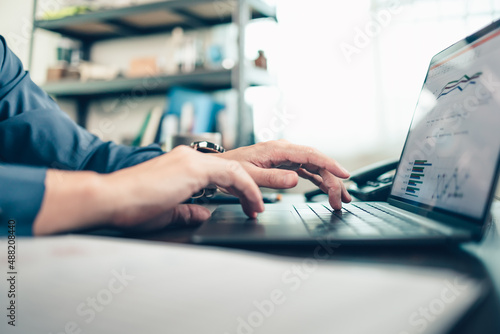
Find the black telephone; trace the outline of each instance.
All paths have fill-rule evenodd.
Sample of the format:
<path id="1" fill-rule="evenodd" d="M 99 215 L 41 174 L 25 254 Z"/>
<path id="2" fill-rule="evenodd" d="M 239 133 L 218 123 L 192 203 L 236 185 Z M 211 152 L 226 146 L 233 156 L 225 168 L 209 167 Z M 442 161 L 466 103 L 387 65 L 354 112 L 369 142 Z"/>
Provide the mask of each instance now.
<path id="1" fill-rule="evenodd" d="M 354 171 L 349 180 L 353 182 L 352 184 L 348 185 L 347 189 L 350 194 L 359 199 L 365 201 L 386 201 L 390 192 L 394 175 L 399 162 L 399 160 L 390 159 L 375 163 Z"/>
<path id="2" fill-rule="evenodd" d="M 347 189 L 350 194 L 360 200 L 365 201 L 386 201 L 389 195 L 392 185 L 393 179 L 399 160 L 389 159 L 366 166 L 351 173 L 350 179 L 351 183 L 347 185 Z M 305 194 L 305 196 L 308 201 L 317 195 L 324 193 L 318 189 Z"/>

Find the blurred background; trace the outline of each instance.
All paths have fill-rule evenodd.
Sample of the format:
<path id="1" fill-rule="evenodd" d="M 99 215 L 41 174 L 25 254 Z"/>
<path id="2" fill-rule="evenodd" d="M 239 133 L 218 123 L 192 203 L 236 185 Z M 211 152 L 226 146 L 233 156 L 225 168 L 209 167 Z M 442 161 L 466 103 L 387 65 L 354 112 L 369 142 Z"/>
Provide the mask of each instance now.
<path id="1" fill-rule="evenodd" d="M 342 1 L 316 0 L 189 0 L 177 1 L 119 0 L 19 0 L 2 6 L 0 13 L 0 33 L 30 72 L 33 80 L 49 93 L 73 119 L 103 139 L 131 145 L 147 145 L 155 141 L 165 146 L 172 135 L 190 133 L 221 132 L 223 144 L 229 148 L 280 138 L 317 148 L 352 170 L 383 159 L 399 157 L 431 56 L 500 17 L 500 0 L 407 0 L 395 1 L 373 0 Z M 313 188 L 302 182 L 296 191 Z"/>

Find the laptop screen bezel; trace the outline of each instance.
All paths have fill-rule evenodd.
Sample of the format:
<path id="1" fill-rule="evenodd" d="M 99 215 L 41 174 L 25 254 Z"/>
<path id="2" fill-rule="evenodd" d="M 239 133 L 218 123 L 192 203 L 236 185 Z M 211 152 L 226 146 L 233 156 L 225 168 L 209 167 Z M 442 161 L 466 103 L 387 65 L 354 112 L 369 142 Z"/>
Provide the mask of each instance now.
<path id="1" fill-rule="evenodd" d="M 499 178 L 500 164 L 500 151 L 497 158 L 495 171 L 490 188 L 488 192 L 488 196 L 480 218 L 469 216 L 444 209 L 415 201 L 398 196 L 393 195 L 395 185 L 393 184 L 388 200 L 390 204 L 417 214 L 449 223 L 462 222 L 476 225 L 481 225 L 485 223 L 488 218 Z M 465 48 L 479 39 L 492 32 L 500 28 L 500 20 L 497 20 L 475 33 L 459 41 L 435 55 L 431 60 L 422 88 L 423 90 L 427 81 L 428 75 L 432 67 L 446 59 L 458 51 Z M 415 115 L 414 113 L 400 158 L 400 163 L 403 157 L 407 146 Z M 399 163 L 394 178 L 396 180 L 399 167 Z"/>

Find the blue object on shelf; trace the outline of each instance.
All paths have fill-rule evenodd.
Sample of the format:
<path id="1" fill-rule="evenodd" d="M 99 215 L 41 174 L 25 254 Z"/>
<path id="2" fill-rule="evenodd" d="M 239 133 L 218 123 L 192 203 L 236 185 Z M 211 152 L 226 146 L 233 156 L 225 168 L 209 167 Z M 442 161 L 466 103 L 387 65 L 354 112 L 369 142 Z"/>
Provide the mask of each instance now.
<path id="1" fill-rule="evenodd" d="M 166 109 L 162 118 L 171 114 L 175 115 L 180 119 L 182 110 L 185 104 L 188 103 L 192 104 L 194 111 L 194 124 L 192 133 L 216 132 L 216 118 L 218 112 L 225 108 L 225 105 L 215 101 L 210 94 L 195 90 L 181 87 L 172 87 L 167 95 L 168 102 Z M 160 142 L 161 138 L 165 138 L 168 134 L 164 134 L 158 133 L 156 137 L 156 142 Z"/>

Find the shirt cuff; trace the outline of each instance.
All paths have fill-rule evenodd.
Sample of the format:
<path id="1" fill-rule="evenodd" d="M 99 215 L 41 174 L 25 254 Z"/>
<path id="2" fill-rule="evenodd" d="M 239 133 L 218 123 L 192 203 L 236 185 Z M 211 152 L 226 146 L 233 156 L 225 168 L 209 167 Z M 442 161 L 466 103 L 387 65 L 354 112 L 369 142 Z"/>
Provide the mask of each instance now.
<path id="1" fill-rule="evenodd" d="M 16 236 L 23 236 L 32 235 L 32 229 L 33 223 L 41 207 L 45 189 L 45 180 L 47 169 L 45 168 L 30 167 L 8 164 L 0 164 L 0 183 L 2 187 L 0 194 L 0 236 L 4 236 L 9 234 L 8 226 L 12 226 L 12 221 L 15 221 L 15 232 Z"/>

